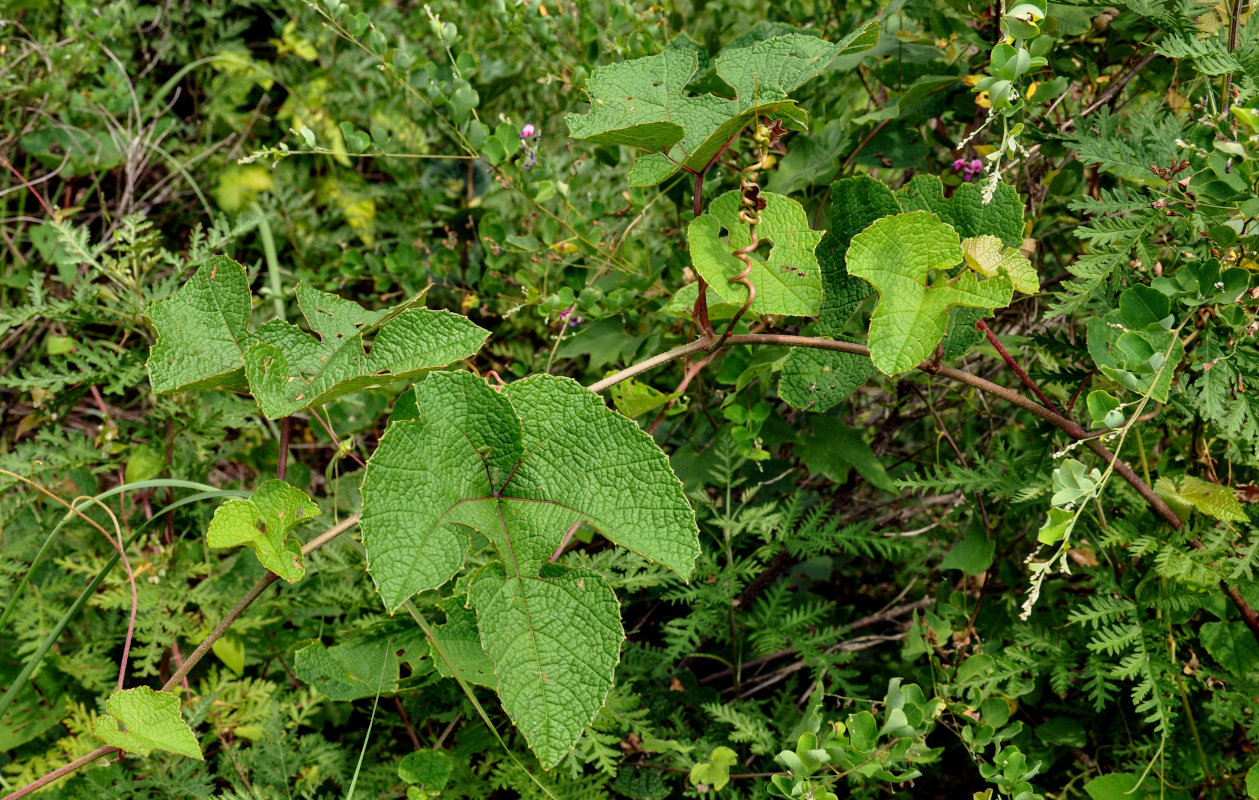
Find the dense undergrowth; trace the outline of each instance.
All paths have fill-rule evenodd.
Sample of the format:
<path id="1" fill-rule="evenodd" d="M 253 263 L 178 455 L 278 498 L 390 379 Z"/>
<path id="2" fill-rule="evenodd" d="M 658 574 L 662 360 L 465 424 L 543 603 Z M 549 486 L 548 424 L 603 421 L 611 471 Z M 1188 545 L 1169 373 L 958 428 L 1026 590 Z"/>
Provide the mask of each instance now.
<path id="1" fill-rule="evenodd" d="M 834 3 L 368 2 L 14 2 L 0 8 L 0 732 L 0 795 L 108 798 L 683 798 L 1259 798 L 1259 579 L 1254 503 L 1259 501 L 1259 361 L 1254 220 L 1259 214 L 1259 29 L 1245 3 Z"/>

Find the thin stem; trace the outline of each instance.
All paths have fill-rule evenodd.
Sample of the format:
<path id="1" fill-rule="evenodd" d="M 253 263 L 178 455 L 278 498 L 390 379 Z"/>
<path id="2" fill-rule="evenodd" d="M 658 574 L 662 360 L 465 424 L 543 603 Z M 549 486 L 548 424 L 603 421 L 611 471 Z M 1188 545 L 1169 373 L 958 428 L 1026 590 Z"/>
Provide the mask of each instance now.
<path id="1" fill-rule="evenodd" d="M 291 427 L 292 420 L 291 416 L 286 416 L 281 419 L 280 428 L 279 450 L 277 456 L 276 476 L 278 480 L 285 481 L 287 461 L 290 447 Z"/>
<path id="2" fill-rule="evenodd" d="M 47 774 L 35 781 L 5 796 L 2 800 L 18 800 L 31 794 L 63 777 L 96 760 L 116 752 L 123 752 L 114 746 L 105 745 Z"/>
<path id="3" fill-rule="evenodd" d="M 1043 392 L 999 341 L 994 333 L 984 320 L 980 318 L 975 326 L 985 334 L 989 342 L 1008 365 L 1020 379 L 1037 397 L 1044 406 L 1056 412 L 1060 413 L 1056 406 Z"/>
<path id="4" fill-rule="evenodd" d="M 962 370 L 937 364 L 929 360 L 919 365 L 918 369 L 931 374 L 938 374 L 1000 398 L 1031 413 L 1056 427 L 1098 455 L 1134 488 L 1159 516 L 1175 529 L 1180 530 L 1184 525 L 1173 510 L 1124 462 L 1118 459 L 1096 438 L 1091 438 L 1085 429 L 1070 419 L 1012 390 Z M 806 347 L 869 356 L 868 347 L 855 343 L 784 334 L 744 334 L 731 336 L 720 346 L 727 347 L 757 344 L 796 347 Z M 673 360 L 714 348 L 710 339 L 700 339 L 658 355 L 620 371 L 589 386 L 590 390 L 598 393 L 616 384 Z M 1252 634 L 1259 642 L 1259 615 L 1247 602 L 1236 588 L 1221 580 L 1219 584 L 1221 590 L 1235 605 Z M 1197 538 L 1189 542 L 1196 550 L 1205 549 Z"/>

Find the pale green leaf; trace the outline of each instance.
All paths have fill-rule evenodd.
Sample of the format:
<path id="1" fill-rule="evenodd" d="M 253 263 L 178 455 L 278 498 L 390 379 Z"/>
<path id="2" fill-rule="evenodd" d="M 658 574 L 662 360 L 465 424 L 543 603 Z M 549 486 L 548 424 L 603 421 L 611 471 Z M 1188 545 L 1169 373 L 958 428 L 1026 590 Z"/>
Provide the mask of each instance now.
<path id="1" fill-rule="evenodd" d="M 1192 476 L 1182 475 L 1174 480 L 1161 476 L 1155 483 L 1155 491 L 1174 507 L 1192 507 L 1215 519 L 1236 522 L 1245 522 L 1248 518 L 1242 505 L 1231 488 Z"/>
<path id="2" fill-rule="evenodd" d="M 813 316 L 819 311 L 822 295 L 820 269 L 814 252 L 824 233 L 810 229 L 804 208 L 793 199 L 770 193 L 761 193 L 767 204 L 759 213 L 761 222 L 756 226 L 759 241 L 773 244 L 764 260 L 756 251 L 747 255 L 753 266 L 748 278 L 757 289 L 750 310 L 756 313 Z M 688 228 L 691 256 L 696 269 L 714 291 L 724 299 L 742 305 L 748 298 L 747 287 L 730 281 L 747 267 L 733 252 L 751 243 L 749 225 L 739 220 L 741 193 L 735 189 L 710 202 L 708 213 L 693 220 Z"/>
<path id="3" fill-rule="evenodd" d="M 1172 379 L 1177 366 L 1184 356 L 1184 346 L 1176 332 L 1155 328 L 1140 330 L 1129 330 L 1125 328 L 1121 311 L 1115 310 L 1103 317 L 1093 317 L 1088 321 L 1087 344 L 1090 356 L 1104 375 L 1131 390 L 1161 403 L 1167 402 Z"/>
<path id="4" fill-rule="evenodd" d="M 107 701 L 107 716 L 98 717 L 94 723 L 95 734 L 105 743 L 142 756 L 147 756 L 156 749 L 204 761 L 196 736 L 180 714 L 180 699 L 174 694 L 155 691 L 147 686 L 114 692 Z"/>
<path id="5" fill-rule="evenodd" d="M 206 534 L 207 544 L 211 547 L 250 546 L 262 565 L 290 583 L 300 579 L 304 573 L 300 540 L 290 535 L 297 525 L 318 515 L 320 508 L 304 493 L 281 480 L 269 480 L 260 485 L 248 500 L 236 498 L 225 501 L 216 511 Z"/>
<path id="6" fill-rule="evenodd" d="M 873 362 L 883 374 L 894 375 L 908 371 L 929 357 L 946 332 L 949 307 L 960 306 L 994 309 L 1010 304 L 1013 289 L 1008 279 L 999 278 L 980 281 L 968 270 L 952 280 L 945 273 L 964 259 L 956 231 L 929 212 L 911 212 L 882 218 L 853 238 L 847 257 L 848 272 L 869 281 L 880 294 L 880 302 L 871 319 L 869 345 Z"/>
<path id="7" fill-rule="evenodd" d="M 248 331 L 251 302 L 248 279 L 244 267 L 230 258 L 216 256 L 205 263 L 173 296 L 153 303 L 146 313 L 157 333 L 147 364 L 153 389 L 159 394 L 187 390 L 221 389 L 238 392 L 247 392 L 242 353 L 252 342 L 252 334 Z"/>
<path id="8" fill-rule="evenodd" d="M 275 420 L 308 406 L 321 405 L 347 393 L 385 385 L 467 357 L 479 350 L 489 333 L 464 317 L 446 311 L 415 307 L 420 297 L 386 311 L 370 312 L 353 302 L 300 283 L 296 289 L 298 303 L 314 336 L 280 320 L 269 321 L 256 332 L 255 343 L 243 357 L 250 386 L 264 413 Z"/>
<path id="9" fill-rule="evenodd" d="M 566 117 L 571 136 L 597 144 L 624 145 L 650 151 L 639 158 L 630 173 L 631 186 L 656 185 L 682 168 L 703 172 L 727 141 L 757 116 L 784 118 L 792 128 L 803 129 L 807 115 L 787 95 L 823 70 L 836 55 L 866 51 L 877 43 L 877 28 L 872 22 L 835 44 L 802 32 L 778 36 L 726 51 L 716 59 L 716 75 L 734 90 L 734 100 L 710 94 L 691 96 L 684 90 L 698 69 L 698 54 L 691 49 L 670 49 L 659 54 L 596 68 L 586 86 L 592 108 L 586 115 L 570 114 Z"/>
<path id="10" fill-rule="evenodd" d="M 611 388 L 610 395 L 618 411 L 632 419 L 663 406 L 670 401 L 678 398 L 682 395 L 677 392 L 666 394 L 643 382 L 631 379 L 620 382 Z M 670 414 L 685 410 L 685 404 L 678 404 L 670 408 Z"/>
<path id="11" fill-rule="evenodd" d="M 689 774 L 690 783 L 698 785 L 702 784 L 710 786 L 714 791 L 720 791 L 728 784 L 730 777 L 730 768 L 739 762 L 737 753 L 729 747 L 720 746 L 713 749 L 708 761 L 693 765 Z"/>

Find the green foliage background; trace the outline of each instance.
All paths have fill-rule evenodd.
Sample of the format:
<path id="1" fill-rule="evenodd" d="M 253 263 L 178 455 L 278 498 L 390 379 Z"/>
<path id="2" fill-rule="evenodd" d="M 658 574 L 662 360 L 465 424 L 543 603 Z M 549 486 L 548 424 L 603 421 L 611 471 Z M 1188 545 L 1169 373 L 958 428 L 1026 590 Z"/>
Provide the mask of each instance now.
<path id="1" fill-rule="evenodd" d="M 707 310 L 717 333 L 816 336 L 863 344 L 890 284 L 853 240 L 874 223 L 911 242 L 902 214 L 946 221 L 962 240 L 989 235 L 1004 257 L 1030 260 L 1040 291 L 933 311 L 944 340 L 882 374 L 856 351 L 792 348 L 783 339 L 695 353 L 612 386 L 610 404 L 655 437 L 694 511 L 701 551 L 689 580 L 579 525 L 552 560 L 612 587 L 626 635 L 611 688 L 592 722 L 546 771 L 492 691 L 495 675 L 466 596 L 497 562 L 491 540 L 476 533 L 455 581 L 414 595 L 411 613 L 385 614 L 357 529 L 322 546 L 250 607 L 174 690 L 205 762 L 163 752 L 85 767 L 42 791 L 45 797 L 259 798 L 340 797 L 541 798 L 800 797 L 1219 798 L 1259 796 L 1258 643 L 1245 611 L 1259 605 L 1254 502 L 1259 501 L 1259 355 L 1255 351 L 1259 31 L 1245 6 L 1134 0 L 1113 5 L 707 1 L 652 5 L 578 0 L 400 3 L 11 1 L 0 8 L 0 689 L 0 791 L 6 794 L 99 747 L 127 642 L 126 687 L 161 686 L 279 558 L 363 509 L 363 472 L 390 420 L 414 420 L 411 378 L 444 364 L 508 383 L 543 372 L 590 384 L 696 337 L 697 273 L 728 278 L 739 270 L 732 210 L 744 177 L 803 208 L 810 230 L 764 227 L 817 248 L 816 290 L 780 308 L 714 281 Z M 489 340 L 382 376 L 373 365 L 344 393 L 287 396 L 261 408 L 248 394 L 184 389 L 145 368 L 158 326 L 181 321 L 171 298 L 229 259 L 243 265 L 240 322 L 300 350 L 324 292 L 357 302 L 374 321 L 465 315 Z M 593 70 L 645 58 L 691 69 L 664 89 L 720 97 L 725 130 L 702 182 L 658 153 L 703 121 L 642 118 L 627 140 L 591 112 L 623 86 Z M 319 517 L 229 531 L 249 548 L 211 548 L 205 537 L 218 507 L 245 509 L 280 466 Z M 829 59 L 799 81 L 749 82 L 749 47 L 791 34 Z M 1061 415 L 1058 423 L 949 372 L 951 368 L 1033 398 L 976 323 L 980 318 Z M 954 258 L 923 274 L 997 291 Z M 243 370 L 213 383 L 262 395 Z M 1101 443 L 1131 466 L 1131 478 L 1097 454 Z M 107 536 L 126 541 L 125 569 Z"/>

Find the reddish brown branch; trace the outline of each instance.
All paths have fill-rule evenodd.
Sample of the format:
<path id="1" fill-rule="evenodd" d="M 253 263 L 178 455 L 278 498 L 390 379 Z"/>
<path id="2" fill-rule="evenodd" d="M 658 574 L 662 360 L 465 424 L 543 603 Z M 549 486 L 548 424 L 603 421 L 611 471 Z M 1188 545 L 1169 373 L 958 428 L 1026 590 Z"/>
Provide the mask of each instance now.
<path id="1" fill-rule="evenodd" d="M 1056 412 L 1061 413 L 1056 406 L 1043 392 L 999 341 L 994 333 L 984 320 L 980 318 L 975 326 L 985 334 L 989 342 L 1008 365 L 1020 379 L 1036 396 L 1044 406 Z"/>
<path id="2" fill-rule="evenodd" d="M 1058 412 L 1012 390 L 967 372 L 928 360 L 918 366 L 919 370 L 946 377 L 1002 399 L 1033 414 L 1058 428 L 1072 438 L 1080 441 L 1107 463 L 1146 500 L 1156 513 L 1175 529 L 1181 529 L 1184 525 L 1167 504 L 1124 462 L 1118 459 L 1097 438 L 1091 438 L 1084 428 Z M 782 334 L 745 334 L 730 336 L 722 343 L 723 347 L 760 344 L 765 345 L 805 347 L 869 356 L 868 347 L 856 343 Z M 700 339 L 648 359 L 592 384 L 587 388 L 598 393 L 618 383 L 678 358 L 688 357 L 697 352 L 712 349 L 713 340 Z M 1237 608 L 1247 626 L 1259 642 L 1259 616 L 1235 588 L 1221 580 L 1221 589 Z M 1190 545 L 1202 550 L 1202 543 L 1195 539 Z"/>

